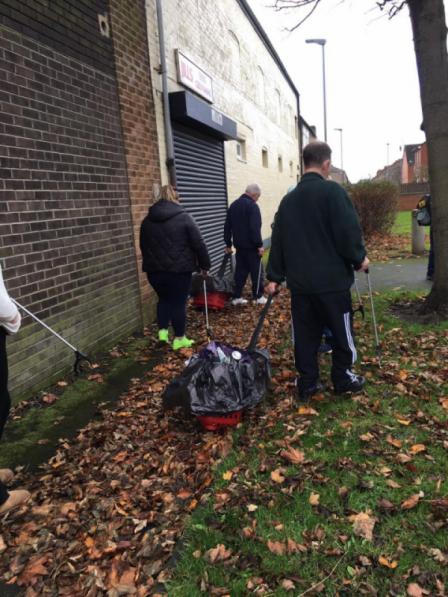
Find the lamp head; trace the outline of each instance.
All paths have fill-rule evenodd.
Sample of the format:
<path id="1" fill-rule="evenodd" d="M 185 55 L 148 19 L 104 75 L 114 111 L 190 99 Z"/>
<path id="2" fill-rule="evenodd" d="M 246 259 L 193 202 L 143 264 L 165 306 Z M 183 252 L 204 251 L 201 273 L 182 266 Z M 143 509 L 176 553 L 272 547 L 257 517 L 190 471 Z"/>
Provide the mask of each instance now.
<path id="1" fill-rule="evenodd" d="M 308 39 L 307 38 L 306 43 L 314 43 L 323 46 L 326 44 L 326 39 L 318 38 L 311 38 L 313 39 Z"/>

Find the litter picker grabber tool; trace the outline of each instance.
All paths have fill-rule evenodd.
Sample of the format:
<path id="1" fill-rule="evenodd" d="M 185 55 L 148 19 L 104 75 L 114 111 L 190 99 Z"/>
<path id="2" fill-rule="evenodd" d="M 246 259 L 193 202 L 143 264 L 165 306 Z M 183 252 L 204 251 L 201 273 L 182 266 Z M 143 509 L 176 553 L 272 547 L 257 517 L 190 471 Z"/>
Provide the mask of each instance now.
<path id="1" fill-rule="evenodd" d="M 12 299 L 16 306 L 42 326 L 61 341 L 73 351 L 75 355 L 75 360 L 73 368 L 75 375 L 79 375 L 81 371 L 81 362 L 85 361 L 91 365 L 89 358 L 75 347 L 59 334 L 35 315 L 26 308 L 19 303 L 14 299 Z"/>
<path id="2" fill-rule="evenodd" d="M 267 301 L 262 310 L 260 314 L 258 322 L 256 327 L 253 333 L 249 344 L 247 350 L 251 351 L 255 350 L 264 322 L 267 313 L 271 305 L 273 299 L 273 295 L 269 294 Z"/>
<path id="3" fill-rule="evenodd" d="M 374 305 L 372 288 L 369 269 L 365 271 L 366 274 L 370 301 L 372 314 L 372 320 L 375 339 L 375 346 L 378 359 L 378 364 L 381 369 L 381 347 L 380 343 Z"/>
<path id="4" fill-rule="evenodd" d="M 363 320 L 365 319 L 365 311 L 362 299 L 360 292 L 356 275 L 355 274 L 354 281 L 355 289 L 358 301 L 358 305 L 357 308 L 353 309 L 353 314 L 357 313 L 358 311 L 361 315 Z"/>
<path id="5" fill-rule="evenodd" d="M 258 272 L 257 287 L 257 299 L 260 290 L 260 286 L 262 270 L 262 257 L 260 257 L 259 268 Z"/>
<path id="6" fill-rule="evenodd" d="M 209 340 L 212 340 L 213 336 L 212 332 L 209 325 L 209 316 L 208 303 L 207 290 L 206 277 L 204 277 L 203 282 L 204 304 L 204 308 L 206 324 L 206 334 Z"/>

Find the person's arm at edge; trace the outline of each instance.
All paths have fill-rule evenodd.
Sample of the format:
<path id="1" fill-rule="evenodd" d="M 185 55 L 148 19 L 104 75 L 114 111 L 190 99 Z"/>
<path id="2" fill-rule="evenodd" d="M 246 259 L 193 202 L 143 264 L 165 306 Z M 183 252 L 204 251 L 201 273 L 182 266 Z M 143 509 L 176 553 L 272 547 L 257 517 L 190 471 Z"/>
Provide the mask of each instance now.
<path id="1" fill-rule="evenodd" d="M 270 291 L 274 292 L 277 286 L 284 281 L 286 276 L 281 235 L 281 212 L 280 208 L 274 218 L 274 223 L 271 238 L 271 244 L 266 271 L 267 280 L 270 282 L 269 287 Z"/>
<path id="2" fill-rule="evenodd" d="M 249 230 L 250 238 L 251 242 L 255 248 L 260 249 L 263 247 L 263 243 L 261 233 L 262 222 L 261 217 L 261 212 L 259 207 L 254 201 L 250 210 L 249 219 Z"/>
<path id="3" fill-rule="evenodd" d="M 0 325 L 10 334 L 14 334 L 18 332 L 21 324 L 21 316 L 16 306 L 12 301 L 6 289 L 3 279 L 2 271 L 0 266 Z"/>
<path id="4" fill-rule="evenodd" d="M 232 229 L 231 216 L 230 209 L 228 209 L 224 226 L 224 240 L 226 247 L 226 249 L 229 253 L 232 249 Z"/>

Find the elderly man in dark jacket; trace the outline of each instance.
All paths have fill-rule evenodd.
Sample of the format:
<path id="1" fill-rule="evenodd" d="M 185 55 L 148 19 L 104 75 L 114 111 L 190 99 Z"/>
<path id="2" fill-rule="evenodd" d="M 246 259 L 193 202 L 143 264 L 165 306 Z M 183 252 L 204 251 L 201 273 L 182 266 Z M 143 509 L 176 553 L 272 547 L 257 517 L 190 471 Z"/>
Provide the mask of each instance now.
<path id="1" fill-rule="evenodd" d="M 140 236 L 140 245 L 143 262 L 143 271 L 147 273 L 148 281 L 157 293 L 159 299 L 157 310 L 160 342 L 169 343 L 168 328 L 172 323 L 175 336 L 173 343 L 173 350 L 190 347 L 194 342 L 185 336 L 186 318 L 186 306 L 191 284 L 192 272 L 200 268 L 205 274 L 210 268 L 210 261 L 207 249 L 197 226 L 193 219 L 178 202 L 177 192 L 171 186 L 164 186 L 162 190 L 162 199 L 153 204 L 141 225 Z"/>
<path id="2" fill-rule="evenodd" d="M 257 202 L 261 195 L 261 188 L 256 184 L 249 184 L 246 189 L 245 193 L 232 203 L 228 211 L 224 229 L 224 237 L 227 252 L 232 252 L 232 243 L 236 249 L 236 261 L 234 297 L 232 301 L 232 305 L 242 305 L 247 304 L 247 300 L 242 297 L 242 292 L 248 276 L 250 273 L 252 282 L 252 292 L 254 303 L 265 304 L 267 299 L 263 295 L 263 282 L 261 274 L 261 259 L 264 251 L 261 233 L 261 214 Z"/>
<path id="3" fill-rule="evenodd" d="M 369 264 L 363 242 L 361 229 L 355 209 L 344 189 L 335 182 L 327 180 L 331 163 L 331 149 L 326 143 L 314 142 L 305 147 L 303 153 L 305 172 L 299 184 L 283 198 L 275 218 L 270 255 L 267 270 L 267 277 L 271 282 L 268 287 L 269 292 L 275 292 L 279 284 L 286 280 L 291 293 L 291 305 L 294 333 L 295 362 L 299 375 L 298 383 L 299 399 L 306 399 L 321 390 L 317 353 L 324 327 L 328 326 L 333 335 L 332 342 L 333 351 L 331 376 L 336 393 L 356 392 L 361 390 L 365 382 L 363 377 L 353 373 L 352 367 L 356 360 L 356 351 L 351 327 L 352 309 L 350 289 L 354 280 L 354 270 L 366 271 Z"/>

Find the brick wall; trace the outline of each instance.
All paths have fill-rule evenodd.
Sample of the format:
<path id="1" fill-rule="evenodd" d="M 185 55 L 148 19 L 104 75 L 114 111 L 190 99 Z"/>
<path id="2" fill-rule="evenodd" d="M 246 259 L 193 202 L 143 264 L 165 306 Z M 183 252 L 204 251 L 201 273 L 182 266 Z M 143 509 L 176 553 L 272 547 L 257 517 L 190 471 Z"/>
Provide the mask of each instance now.
<path id="1" fill-rule="evenodd" d="M 141 256 L 139 246 L 139 231 L 141 223 L 153 198 L 153 184 L 160 184 L 160 166 L 154 104 L 151 79 L 145 16 L 145 0 L 110 0 L 110 13 L 113 36 L 120 109 L 127 166 L 134 232 L 134 239 L 140 277 L 140 286 L 144 307 L 143 313 L 145 320 L 149 318 L 153 294 L 150 290 L 146 277 L 141 270 Z"/>
<path id="2" fill-rule="evenodd" d="M 406 211 L 415 209 L 417 204 L 423 195 L 419 194 L 412 194 L 410 195 L 400 195 L 399 200 L 399 211 Z"/>
<path id="3" fill-rule="evenodd" d="M 96 10 L 104 10 L 104 1 L 54 0 L 45 9 L 46 24 L 31 20 L 21 9 L 36 4 L 42 7 L 42 2 L 12 2 L 0 2 L 1 21 L 9 26 L 0 25 L 0 250 L 6 283 L 13 297 L 22 302 L 82 350 L 89 351 L 98 346 L 112 343 L 119 337 L 136 329 L 141 323 L 140 304 L 126 171 L 111 41 L 100 35 Z M 43 384 L 71 364 L 73 355 L 58 341 L 26 318 L 21 333 L 9 343 L 11 371 L 11 388 L 15 397 Z M 71 24 L 62 25 L 59 21 L 61 6 Z M 78 20 L 74 11 L 77 7 L 85 12 Z M 17 8 L 13 15 L 10 4 Z M 74 44 L 70 32 L 77 38 Z"/>

